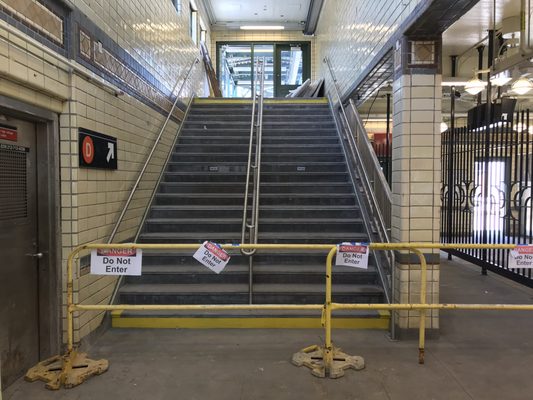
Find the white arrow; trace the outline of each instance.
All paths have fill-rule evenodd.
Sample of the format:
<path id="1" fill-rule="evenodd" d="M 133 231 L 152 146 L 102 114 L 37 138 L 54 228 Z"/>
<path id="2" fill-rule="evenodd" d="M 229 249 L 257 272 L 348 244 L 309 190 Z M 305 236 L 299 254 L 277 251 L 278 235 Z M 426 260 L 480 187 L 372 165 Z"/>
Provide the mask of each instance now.
<path id="1" fill-rule="evenodd" d="M 108 143 L 108 153 L 106 159 L 109 164 L 110 159 L 114 159 L 114 143 Z"/>

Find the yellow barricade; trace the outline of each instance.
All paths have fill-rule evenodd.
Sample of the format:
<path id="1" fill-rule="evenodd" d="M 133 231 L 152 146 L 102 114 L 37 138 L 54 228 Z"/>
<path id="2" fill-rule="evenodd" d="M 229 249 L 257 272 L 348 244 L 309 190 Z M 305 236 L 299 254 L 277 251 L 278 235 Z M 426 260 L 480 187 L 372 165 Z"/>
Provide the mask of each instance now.
<path id="1" fill-rule="evenodd" d="M 420 303 L 392 304 L 344 304 L 332 302 L 332 287 L 333 259 L 337 251 L 337 246 L 330 244 L 246 244 L 238 245 L 230 244 L 220 245 L 224 250 L 297 250 L 328 251 L 326 262 L 326 295 L 324 304 L 299 305 L 293 304 L 267 305 L 102 305 L 75 304 L 73 292 L 73 266 L 75 258 L 81 251 L 89 249 L 135 249 L 158 250 L 197 250 L 199 244 L 148 244 L 125 243 L 120 244 L 88 244 L 77 247 L 70 253 L 67 263 L 67 348 L 65 354 L 56 356 L 39 363 L 28 371 L 26 379 L 31 381 L 40 380 L 47 382 L 46 388 L 58 390 L 61 386 L 70 387 L 78 385 L 91 376 L 103 373 L 107 370 L 108 364 L 106 360 L 89 360 L 84 353 L 78 353 L 74 345 L 73 312 L 127 310 L 322 310 L 322 321 L 325 331 L 325 344 L 309 346 L 294 354 L 293 363 L 298 366 L 304 365 L 310 368 L 314 376 L 336 378 L 343 375 L 346 368 L 359 369 L 364 367 L 363 358 L 344 354 L 333 346 L 331 317 L 333 310 L 419 310 L 419 363 L 424 364 L 425 336 L 425 310 L 451 309 L 456 310 L 533 310 L 533 305 L 483 304 L 430 304 L 426 303 L 427 283 L 427 264 L 422 249 L 514 249 L 517 245 L 509 244 L 451 244 L 429 243 L 369 243 L 370 250 L 398 250 L 411 251 L 419 257 L 421 269 Z"/>

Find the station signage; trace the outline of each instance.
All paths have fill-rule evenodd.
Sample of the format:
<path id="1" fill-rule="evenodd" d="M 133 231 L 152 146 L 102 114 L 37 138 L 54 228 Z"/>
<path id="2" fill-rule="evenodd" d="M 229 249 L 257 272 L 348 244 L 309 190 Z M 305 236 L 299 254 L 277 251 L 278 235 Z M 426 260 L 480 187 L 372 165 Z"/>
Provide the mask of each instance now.
<path id="1" fill-rule="evenodd" d="M 15 127 L 10 126 L 2 124 L 0 124 L 0 139 L 5 140 L 11 141 L 15 141 L 15 143 L 18 139 L 18 135 L 17 128 Z"/>
<path id="2" fill-rule="evenodd" d="M 106 169 L 113 170 L 117 170 L 117 138 L 92 131 L 83 128 L 79 128 L 79 167 Z"/>
<path id="3" fill-rule="evenodd" d="M 530 269 L 533 268 L 533 245 L 519 245 L 514 249 L 510 250 L 509 254 L 508 263 L 508 268 L 526 268 Z"/>
<path id="4" fill-rule="evenodd" d="M 344 242 L 338 245 L 337 244 L 336 265 L 339 266 L 347 266 L 357 268 L 366 269 L 368 268 L 369 250 L 368 245 L 362 243 Z"/>
<path id="5" fill-rule="evenodd" d="M 91 253 L 91 260 L 90 273 L 95 275 L 140 276 L 142 272 L 142 249 L 94 249 Z"/>
<path id="6" fill-rule="evenodd" d="M 210 269 L 214 272 L 218 274 L 225 268 L 229 261 L 230 257 L 227 252 L 215 243 L 211 242 L 205 241 L 195 253 L 194 252 L 193 258 L 200 262 L 203 265 Z"/>

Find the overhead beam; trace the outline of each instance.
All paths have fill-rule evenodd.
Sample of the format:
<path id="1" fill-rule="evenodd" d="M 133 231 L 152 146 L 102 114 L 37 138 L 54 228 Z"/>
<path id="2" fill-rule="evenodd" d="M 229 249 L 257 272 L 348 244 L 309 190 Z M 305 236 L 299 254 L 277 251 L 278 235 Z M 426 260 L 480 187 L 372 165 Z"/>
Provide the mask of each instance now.
<path id="1" fill-rule="evenodd" d="M 324 0 L 311 0 L 307 17 L 303 32 L 306 35 L 313 35 L 317 28 L 319 19 L 324 2 Z"/>

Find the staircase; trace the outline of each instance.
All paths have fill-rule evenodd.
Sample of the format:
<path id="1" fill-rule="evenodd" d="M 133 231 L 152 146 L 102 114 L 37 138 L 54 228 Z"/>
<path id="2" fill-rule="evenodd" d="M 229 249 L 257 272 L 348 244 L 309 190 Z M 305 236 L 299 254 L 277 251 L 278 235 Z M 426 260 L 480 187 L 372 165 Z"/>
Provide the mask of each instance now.
<path id="1" fill-rule="evenodd" d="M 338 243 L 344 241 L 369 241 L 329 106 L 324 99 L 310 100 L 264 100 L 259 243 Z M 191 108 L 138 241 L 145 243 L 201 243 L 206 240 L 222 243 L 239 243 L 240 239 L 252 105 L 250 100 L 197 99 Z M 119 302 L 127 304 L 247 304 L 249 299 L 249 258 L 235 252 L 225 270 L 218 276 L 191 258 L 192 252 L 172 253 L 146 253 L 143 262 L 143 276 L 127 277 L 119 292 Z M 321 252 L 257 252 L 253 259 L 253 304 L 320 304 L 324 302 L 325 278 L 325 253 Z M 180 312 L 118 312 L 113 314 L 113 327 L 320 327 L 319 312 L 278 312 L 230 312 L 223 314 Z M 334 266 L 333 283 L 333 302 L 369 303 L 385 301 L 372 256 L 368 270 Z M 388 328 L 388 314 L 373 312 L 338 312 L 334 327 L 349 327 Z"/>

